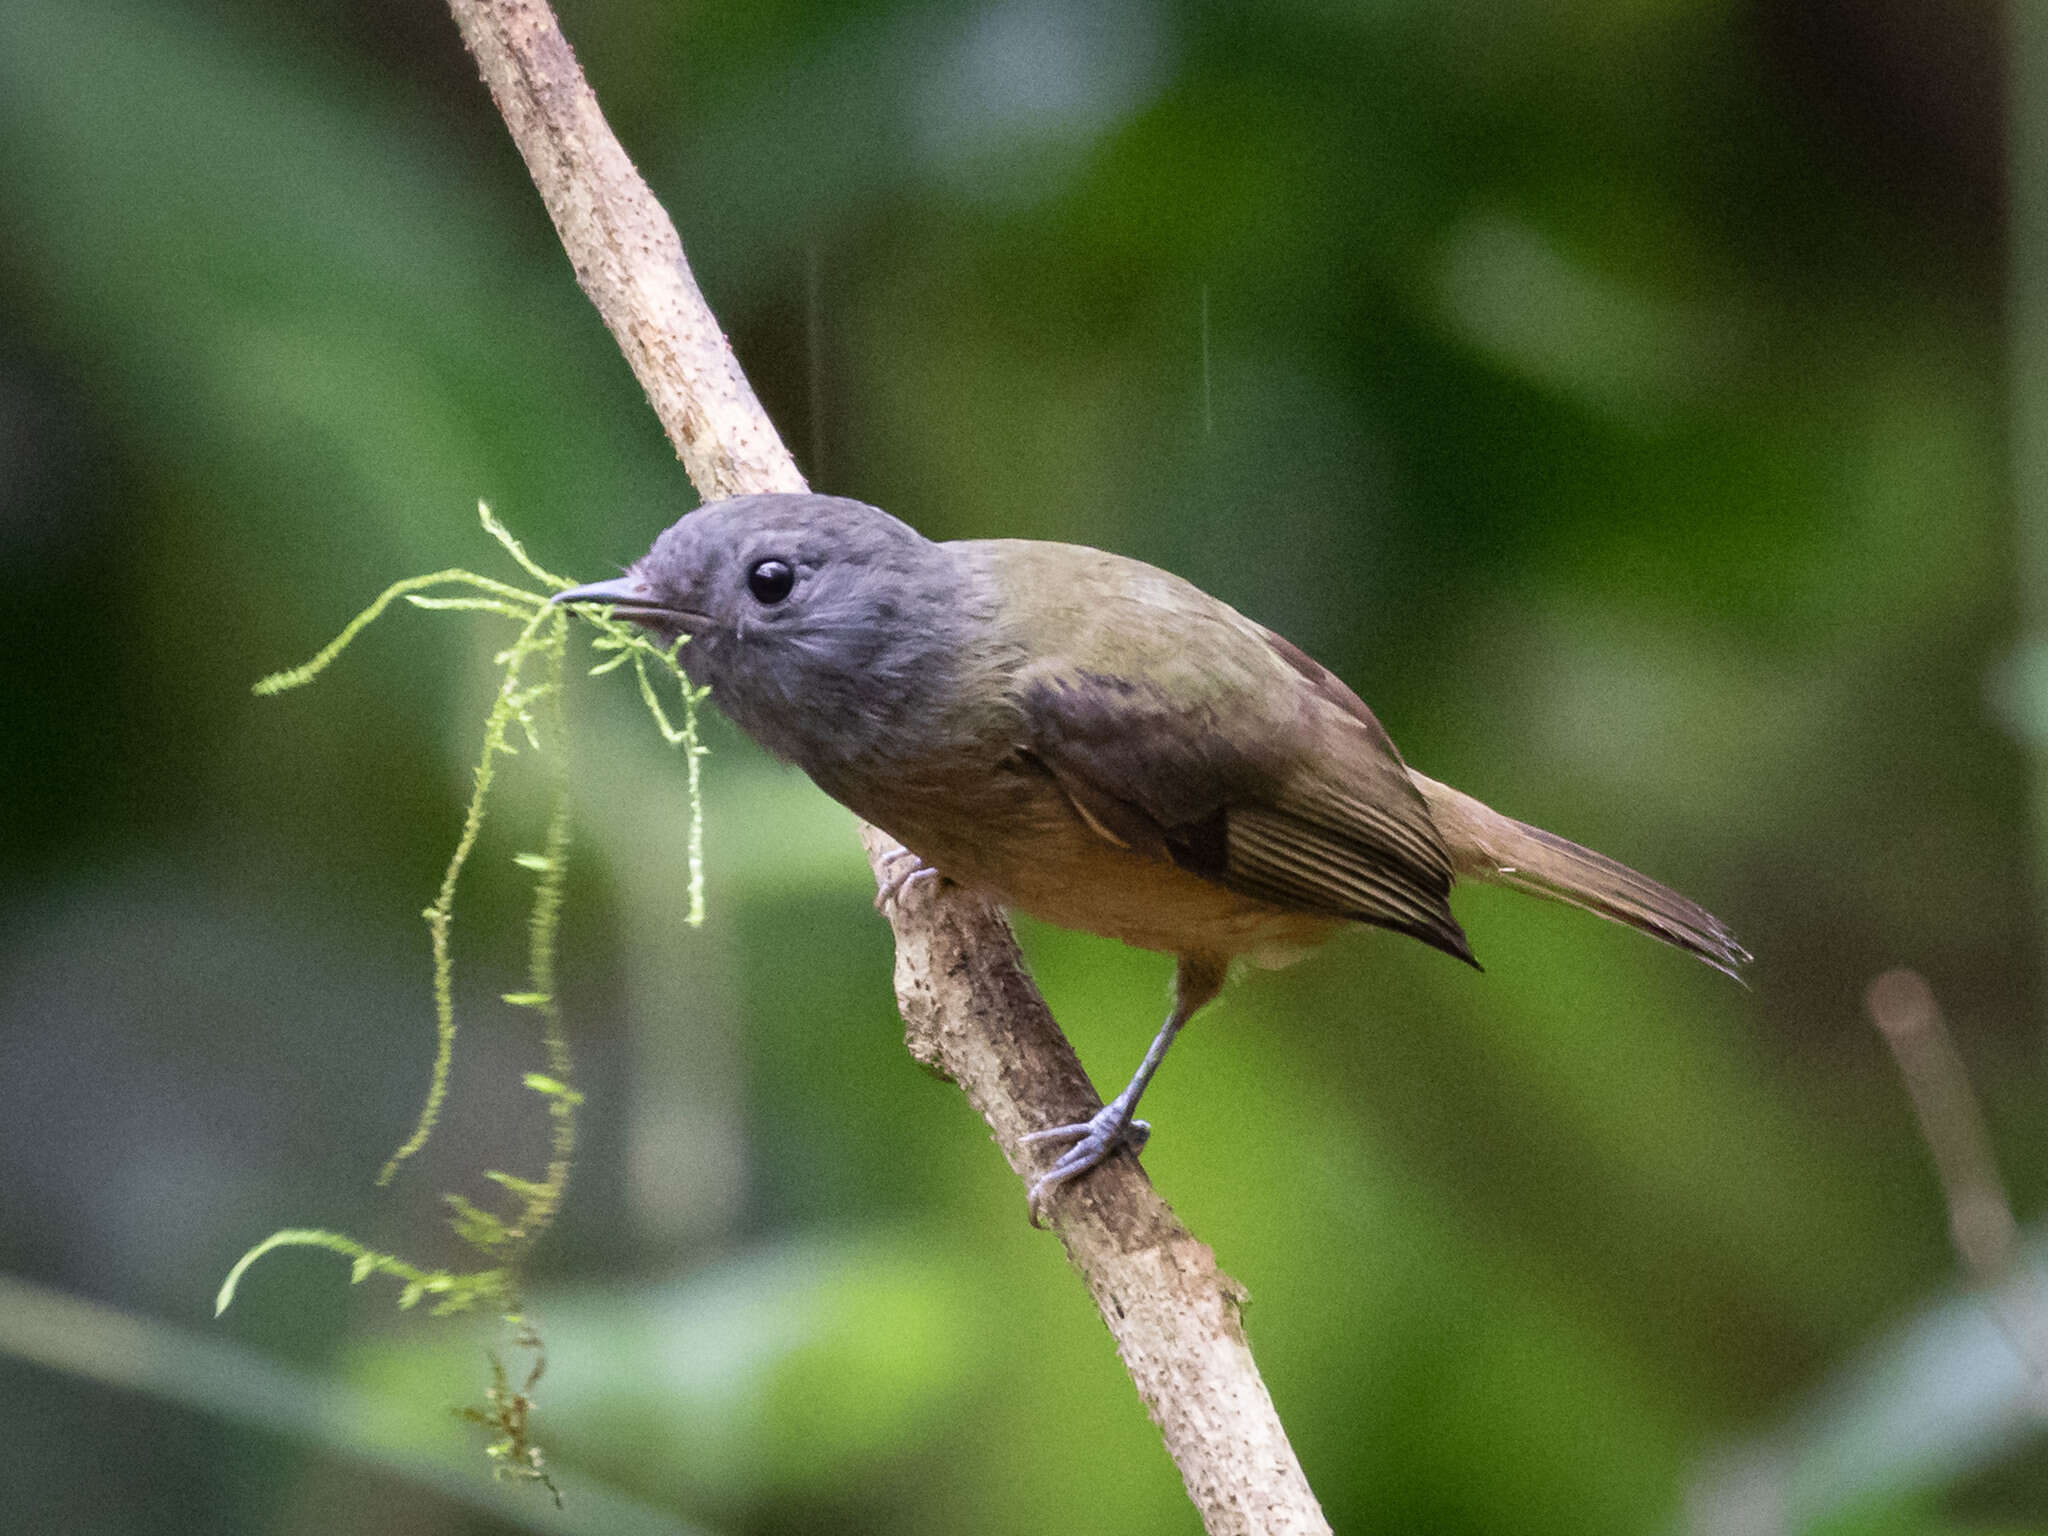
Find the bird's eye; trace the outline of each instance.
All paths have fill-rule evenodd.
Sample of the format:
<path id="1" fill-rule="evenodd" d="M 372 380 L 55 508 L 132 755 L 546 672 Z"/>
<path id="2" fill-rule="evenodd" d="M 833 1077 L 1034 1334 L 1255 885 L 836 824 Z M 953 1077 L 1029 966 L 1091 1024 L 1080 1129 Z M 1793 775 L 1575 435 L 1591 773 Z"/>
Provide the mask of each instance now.
<path id="1" fill-rule="evenodd" d="M 768 559 L 755 564 L 748 573 L 747 585 L 754 599 L 766 607 L 778 604 L 788 597 L 795 583 L 796 573 L 787 562 L 777 559 Z"/>

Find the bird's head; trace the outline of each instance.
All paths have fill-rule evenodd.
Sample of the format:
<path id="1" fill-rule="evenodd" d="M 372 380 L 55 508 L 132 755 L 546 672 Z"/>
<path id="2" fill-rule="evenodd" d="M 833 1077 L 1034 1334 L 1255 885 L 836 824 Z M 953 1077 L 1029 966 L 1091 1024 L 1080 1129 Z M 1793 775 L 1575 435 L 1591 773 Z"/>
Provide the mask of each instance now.
<path id="1" fill-rule="evenodd" d="M 814 770 L 834 757 L 864 751 L 873 732 L 900 727 L 904 703 L 930 686 L 959 629 L 961 596 L 956 566 L 946 549 L 882 510 L 853 500 L 809 494 L 762 494 L 712 503 L 678 520 L 621 578 L 562 591 L 556 604 L 607 606 L 667 644 L 688 635 L 679 659 L 693 680 L 710 688 L 718 705 L 773 752 Z"/>

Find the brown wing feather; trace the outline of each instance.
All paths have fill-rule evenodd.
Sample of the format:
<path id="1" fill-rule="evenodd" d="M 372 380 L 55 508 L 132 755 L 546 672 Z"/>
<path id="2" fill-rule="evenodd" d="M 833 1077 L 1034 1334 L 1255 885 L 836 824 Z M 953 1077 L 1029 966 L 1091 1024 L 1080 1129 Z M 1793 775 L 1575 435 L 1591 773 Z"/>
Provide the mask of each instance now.
<path id="1" fill-rule="evenodd" d="M 1469 947 L 1447 904 L 1453 866 L 1440 834 L 1391 743 L 1360 702 L 1354 712 L 1276 667 L 1263 703 L 1275 718 L 1220 722 L 1150 682 L 1075 668 L 1043 666 L 1021 682 L 1018 695 L 1030 737 L 1021 746 L 1046 768 L 1093 831 L 1119 846 L 1171 861 L 1229 889 L 1287 909 L 1396 928 L 1472 963 Z M 1276 693 L 1292 712 L 1271 708 Z"/>

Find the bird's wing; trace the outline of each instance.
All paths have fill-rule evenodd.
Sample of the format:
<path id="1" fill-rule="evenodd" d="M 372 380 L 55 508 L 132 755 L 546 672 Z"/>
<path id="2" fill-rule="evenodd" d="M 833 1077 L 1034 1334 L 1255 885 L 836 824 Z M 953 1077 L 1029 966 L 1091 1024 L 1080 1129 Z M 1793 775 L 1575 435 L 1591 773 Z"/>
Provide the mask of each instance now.
<path id="1" fill-rule="evenodd" d="M 1453 871 L 1442 837 L 1390 739 L 1363 703 L 1332 675 L 1284 641 L 1231 613 L 1210 647 L 1184 647 L 1176 664 L 1196 670 L 1168 687 L 1151 668 L 1095 670 L 1064 656 L 1027 664 L 1015 682 L 1027 738 L 1018 744 L 1055 779 L 1082 819 L 1100 836 L 1142 854 L 1165 859 L 1239 893 L 1294 910 L 1370 923 L 1408 933 L 1469 962 L 1470 949 L 1446 902 Z"/>

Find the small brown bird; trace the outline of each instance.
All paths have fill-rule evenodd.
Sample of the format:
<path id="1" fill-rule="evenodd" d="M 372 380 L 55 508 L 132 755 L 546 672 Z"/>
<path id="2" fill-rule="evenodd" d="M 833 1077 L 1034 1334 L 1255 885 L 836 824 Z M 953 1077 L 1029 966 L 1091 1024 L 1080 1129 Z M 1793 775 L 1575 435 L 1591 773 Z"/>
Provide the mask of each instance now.
<path id="1" fill-rule="evenodd" d="M 1181 1026 L 1220 990 L 1232 959 L 1286 965 L 1352 922 L 1395 929 L 1477 966 L 1447 898 L 1455 879 L 1488 881 L 1568 903 L 1639 929 L 1733 976 L 1750 957 L 1721 922 L 1684 896 L 1600 854 L 1513 819 L 1408 768 L 1372 712 L 1342 681 L 1288 641 L 1179 578 L 1139 562 L 1085 547 L 1027 540 L 930 541 L 886 512 L 849 499 L 796 494 L 749 496 L 709 505 L 680 519 L 623 578 L 559 592 L 556 603 L 604 605 L 667 641 L 688 634 L 681 664 L 736 723 L 906 850 L 887 890 L 933 872 L 1049 921 L 1177 956 L 1175 1004 L 1130 1083 L 1092 1119 L 1032 1134 L 1066 1149 L 1032 1186 L 1032 1201 L 1150 1134 L 1133 1110 Z"/>

